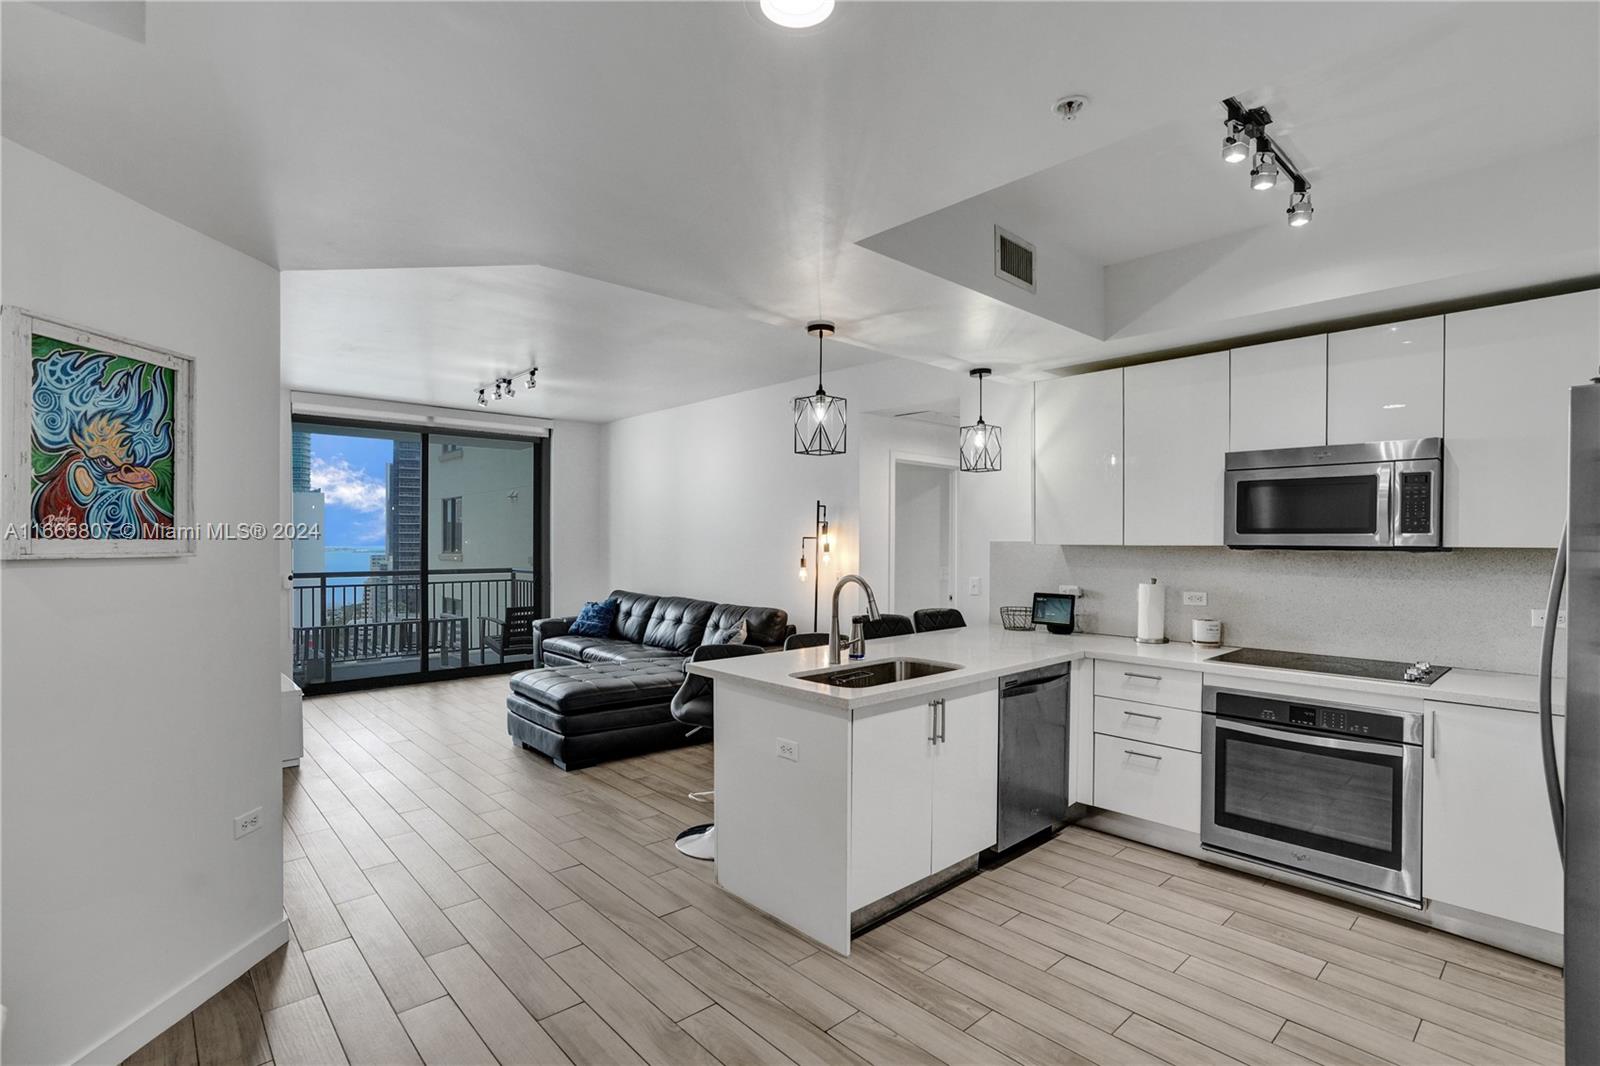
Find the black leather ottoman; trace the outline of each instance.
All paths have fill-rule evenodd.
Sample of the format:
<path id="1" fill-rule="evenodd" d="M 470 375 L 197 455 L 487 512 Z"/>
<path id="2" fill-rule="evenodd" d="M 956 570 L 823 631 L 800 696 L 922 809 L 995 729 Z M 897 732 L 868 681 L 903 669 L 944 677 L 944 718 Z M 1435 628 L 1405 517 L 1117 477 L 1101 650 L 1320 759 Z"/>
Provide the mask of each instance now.
<path id="1" fill-rule="evenodd" d="M 511 677 L 508 700 L 508 732 L 525 747 L 549 755 L 559 769 L 572 770 L 614 759 L 711 739 L 710 730 L 700 730 L 691 738 L 691 728 L 671 718 L 670 701 L 685 679 L 684 660 L 677 657 L 580 666 L 559 666 L 520 672 Z"/>

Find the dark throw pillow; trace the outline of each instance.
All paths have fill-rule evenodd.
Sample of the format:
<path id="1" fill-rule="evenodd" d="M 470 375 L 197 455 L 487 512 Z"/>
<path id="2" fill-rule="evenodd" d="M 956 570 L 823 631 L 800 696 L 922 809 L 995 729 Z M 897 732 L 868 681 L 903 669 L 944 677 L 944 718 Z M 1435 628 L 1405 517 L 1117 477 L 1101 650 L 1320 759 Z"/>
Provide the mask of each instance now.
<path id="1" fill-rule="evenodd" d="M 615 598 L 602 601 L 594 601 L 586 602 L 568 631 L 573 635 L 596 637 L 609 637 L 619 604 Z"/>

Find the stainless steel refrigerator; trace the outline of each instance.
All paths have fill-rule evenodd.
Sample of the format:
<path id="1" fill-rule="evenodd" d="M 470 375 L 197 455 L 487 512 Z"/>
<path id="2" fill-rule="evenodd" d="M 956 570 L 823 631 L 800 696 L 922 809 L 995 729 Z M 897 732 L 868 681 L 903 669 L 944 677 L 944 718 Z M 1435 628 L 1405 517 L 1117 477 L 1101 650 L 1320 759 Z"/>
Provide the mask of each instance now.
<path id="1" fill-rule="evenodd" d="M 1541 708 L 1545 769 L 1553 820 L 1565 867 L 1565 933 L 1566 1061 L 1574 1066 L 1600 1063 L 1600 903 L 1600 380 L 1571 390 L 1568 521 L 1552 579 L 1540 676 Z M 1556 611 L 1564 578 L 1568 592 L 1565 767 L 1558 767 L 1553 745 L 1550 696 Z"/>

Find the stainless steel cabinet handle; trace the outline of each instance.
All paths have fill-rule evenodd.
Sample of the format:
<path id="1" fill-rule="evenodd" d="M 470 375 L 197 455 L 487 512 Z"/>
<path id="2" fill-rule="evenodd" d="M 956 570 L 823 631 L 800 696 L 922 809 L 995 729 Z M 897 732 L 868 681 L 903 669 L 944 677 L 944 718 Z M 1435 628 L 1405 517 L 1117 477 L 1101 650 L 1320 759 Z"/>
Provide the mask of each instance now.
<path id="1" fill-rule="evenodd" d="M 930 743 L 938 743 L 938 710 L 939 700 L 930 700 L 928 706 L 930 713 L 930 729 L 928 739 Z"/>
<path id="2" fill-rule="evenodd" d="M 1147 753 L 1130 749 L 1124 749 L 1126 754 L 1132 756 L 1138 756 L 1153 760 L 1158 762 L 1162 760 L 1161 756 Z"/>
<path id="3" fill-rule="evenodd" d="M 1122 713 L 1126 716 L 1148 719 L 1160 722 L 1163 718 L 1162 715 L 1153 714 L 1128 710 L 1126 710 Z"/>
<path id="4" fill-rule="evenodd" d="M 946 734 L 947 718 L 947 707 L 946 700 L 942 698 L 938 701 L 939 705 L 939 739 L 940 743 L 945 742 L 947 738 Z"/>
<path id="5" fill-rule="evenodd" d="M 1132 679 L 1137 679 L 1148 680 L 1159 684 L 1163 679 L 1159 676 L 1128 672 L 1124 672 L 1124 677 Z"/>
<path id="6" fill-rule="evenodd" d="M 1435 713 L 1431 725 L 1430 759 L 1436 759 L 1438 747 L 1439 723 L 1438 717 Z"/>

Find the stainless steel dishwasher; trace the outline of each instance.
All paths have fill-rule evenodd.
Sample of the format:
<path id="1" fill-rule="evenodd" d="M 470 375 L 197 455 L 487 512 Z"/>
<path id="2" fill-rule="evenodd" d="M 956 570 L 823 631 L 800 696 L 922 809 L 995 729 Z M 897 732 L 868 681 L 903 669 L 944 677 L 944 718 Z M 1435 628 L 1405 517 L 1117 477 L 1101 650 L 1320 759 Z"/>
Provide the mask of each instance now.
<path id="1" fill-rule="evenodd" d="M 1040 832 L 1064 823 L 1068 813 L 1068 790 L 1070 663 L 1005 676 L 1000 683 L 997 851 L 1003 851 Z"/>

